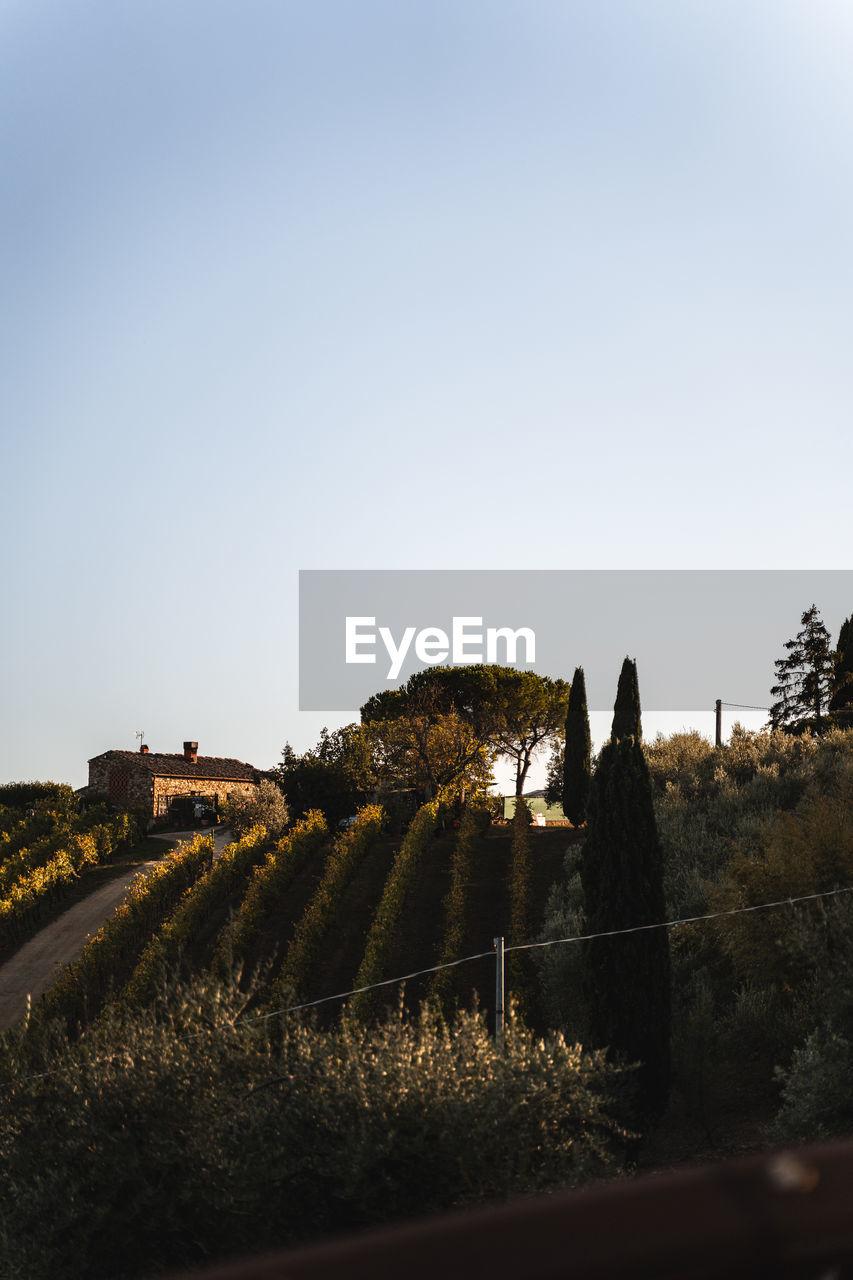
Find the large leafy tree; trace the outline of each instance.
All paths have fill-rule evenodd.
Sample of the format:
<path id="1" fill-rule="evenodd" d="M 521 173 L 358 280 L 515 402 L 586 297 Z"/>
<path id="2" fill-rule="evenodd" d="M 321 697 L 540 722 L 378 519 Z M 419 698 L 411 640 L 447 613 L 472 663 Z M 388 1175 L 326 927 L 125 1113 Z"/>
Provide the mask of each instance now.
<path id="1" fill-rule="evenodd" d="M 565 742 L 563 760 L 562 806 L 565 816 L 576 826 L 582 825 L 586 819 L 591 773 L 591 741 L 583 667 L 577 667 L 572 678 L 565 723 Z"/>
<path id="2" fill-rule="evenodd" d="M 640 1115 L 657 1116 L 664 1111 L 669 1093 L 671 1000 L 668 932 L 663 927 L 623 932 L 665 921 L 662 854 L 655 821 L 651 781 L 639 737 L 639 698 L 636 694 L 636 667 L 626 659 L 617 697 L 611 740 L 601 749 L 590 792 L 587 836 L 582 853 L 581 876 L 585 899 L 585 932 L 598 935 L 585 944 L 583 971 L 592 1042 L 624 1062 L 639 1062 L 636 1099 Z"/>
<path id="3" fill-rule="evenodd" d="M 809 729 L 821 734 L 828 726 L 826 712 L 833 692 L 836 666 L 828 631 L 819 614 L 818 608 L 814 604 L 801 615 L 801 629 L 795 638 L 785 642 L 786 657 L 775 661 L 777 683 L 769 690 L 776 701 L 771 705 L 769 715 L 771 727 L 794 733 L 800 733 Z"/>
<path id="4" fill-rule="evenodd" d="M 380 786 L 405 788 L 415 791 L 422 802 L 440 794 L 465 796 L 471 792 L 485 790 L 492 779 L 490 750 L 474 732 L 470 724 L 454 711 L 438 712 L 410 706 L 409 714 L 388 719 L 371 721 L 364 728 L 372 747 Z"/>
<path id="5" fill-rule="evenodd" d="M 402 718 L 454 714 L 467 723 L 475 740 L 491 754 L 509 758 L 515 763 L 515 795 L 522 795 L 531 764 L 537 753 L 562 734 L 570 688 L 565 681 L 494 664 L 452 667 L 435 667 L 416 673 L 400 688 L 375 694 L 360 710 L 363 724 Z"/>
<path id="6" fill-rule="evenodd" d="M 531 671 L 497 668 L 495 677 L 496 695 L 496 724 L 490 740 L 497 753 L 512 760 L 515 766 L 515 795 L 522 796 L 531 764 L 538 753 L 563 732 L 570 686 L 565 681 L 541 676 Z"/>
<path id="7" fill-rule="evenodd" d="M 353 813 L 370 795 L 376 787 L 377 777 L 370 739 L 361 726 L 350 724 L 331 732 L 324 727 L 316 747 L 298 756 L 288 742 L 284 748 L 281 762 L 276 768 L 276 779 L 287 799 L 292 820 L 299 819 L 312 809 L 320 809 L 331 826 Z"/>

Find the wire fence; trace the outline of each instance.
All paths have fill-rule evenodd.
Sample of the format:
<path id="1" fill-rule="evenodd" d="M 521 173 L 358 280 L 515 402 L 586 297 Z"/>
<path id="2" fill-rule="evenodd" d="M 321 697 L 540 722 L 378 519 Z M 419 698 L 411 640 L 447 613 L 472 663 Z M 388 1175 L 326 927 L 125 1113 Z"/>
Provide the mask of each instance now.
<path id="1" fill-rule="evenodd" d="M 771 910 L 806 902 L 836 897 L 853 892 L 853 885 L 835 889 L 711 913 L 613 930 L 501 947 L 502 954 L 587 942 L 600 938 L 621 936 L 658 929 L 667 929 L 760 911 Z M 275 1010 L 236 1019 L 228 1027 L 232 1029 L 293 1014 L 335 1001 L 342 1001 L 363 993 L 405 983 L 416 978 L 495 956 L 496 948 L 494 944 L 490 949 L 343 992 Z M 41 1079 L 58 1073 L 58 1069 L 24 1077 L 25 1081 Z M 120 1058 L 124 1054 L 115 1054 L 94 1060 L 88 1065 L 101 1064 Z M 189 1033 L 180 1039 L 191 1039 L 206 1032 Z"/>
<path id="2" fill-rule="evenodd" d="M 775 909 L 803 902 L 839 896 L 853 892 L 853 886 L 782 899 L 776 901 L 668 921 L 632 926 L 627 928 L 503 947 L 505 954 L 590 941 L 601 938 L 619 936 L 657 929 L 670 929 L 677 926 L 697 923 L 760 911 Z M 343 1000 L 357 994 L 408 981 L 412 979 L 495 955 L 494 945 L 489 951 L 481 952 L 435 966 L 352 990 L 255 1016 L 266 1020 L 278 1016 L 282 1016 L 336 1000 Z"/>

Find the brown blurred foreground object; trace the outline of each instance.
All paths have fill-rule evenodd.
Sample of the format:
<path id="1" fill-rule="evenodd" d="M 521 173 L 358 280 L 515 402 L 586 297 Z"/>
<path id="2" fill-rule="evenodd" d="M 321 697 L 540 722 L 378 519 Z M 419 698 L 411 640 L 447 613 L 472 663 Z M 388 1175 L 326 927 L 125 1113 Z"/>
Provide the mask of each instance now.
<path id="1" fill-rule="evenodd" d="M 853 1275 L 853 1142 L 845 1141 L 753 1156 L 716 1165 L 601 1184 L 582 1190 L 514 1201 L 505 1206 L 457 1214 L 193 1273 L 200 1280 L 392 1280 L 480 1280 L 626 1280 L 641 1277 L 722 1280 L 730 1278 L 841 1280 Z"/>

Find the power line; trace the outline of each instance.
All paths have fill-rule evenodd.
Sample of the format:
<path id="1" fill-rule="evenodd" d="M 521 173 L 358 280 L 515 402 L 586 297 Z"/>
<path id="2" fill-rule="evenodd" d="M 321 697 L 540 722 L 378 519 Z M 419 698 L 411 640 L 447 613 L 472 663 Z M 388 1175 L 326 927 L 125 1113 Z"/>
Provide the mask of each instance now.
<path id="1" fill-rule="evenodd" d="M 796 903 L 824 898 L 853 892 L 853 886 L 812 894 L 697 916 L 572 937 L 504 947 L 505 952 L 527 950 L 579 942 L 661 928 L 671 928 L 681 925 L 792 905 Z M 256 1019 L 248 1018 L 244 1022 L 281 1016 L 303 1009 L 408 980 L 412 978 L 494 955 L 494 949 L 400 977 L 389 979 L 354 990 L 323 998 L 304 1004 L 273 1011 L 263 1015 L 256 1015 Z"/>
<path id="2" fill-rule="evenodd" d="M 718 912 L 591 934 L 504 947 L 504 952 L 521 951 L 594 940 L 600 938 L 626 935 L 658 928 L 668 928 L 781 907 L 836 896 L 853 892 L 853 886 L 841 888 Z M 242 1019 L 238 1017 L 229 1025 L 231 1029 L 300 1011 L 333 1001 L 396 984 L 495 955 L 494 947 L 488 951 L 474 954 L 407 974 L 387 979 L 349 991 Z M 90 1066 L 112 1061 L 128 1054 L 126 1049 L 95 1060 L 85 1065 Z M 21 1083 L 46 1078 L 59 1072 L 60 1067 L 52 1070 L 24 1077 Z M 187 1040 L 206 1033 L 200 1030 L 177 1038 Z"/>
<path id="3" fill-rule="evenodd" d="M 568 938 L 505 947 L 506 952 L 534 949 L 567 943 L 588 941 L 600 938 L 624 935 L 659 928 L 672 928 L 679 925 L 699 922 L 791 905 L 802 902 L 853 892 L 853 886 L 785 899 L 773 902 L 744 907 L 734 908 L 724 911 L 670 921 L 650 924 Z"/>
<path id="4" fill-rule="evenodd" d="M 750 704 L 739 704 L 723 701 L 721 701 L 721 705 L 726 707 L 740 709 L 749 709 L 766 711 L 770 711 L 771 708 L 766 706 L 758 706 Z"/>
<path id="5" fill-rule="evenodd" d="M 406 975 L 385 980 L 350 991 L 308 1002 L 282 1010 L 278 1010 L 251 1018 L 243 1019 L 243 1023 L 260 1020 L 265 1020 L 284 1014 L 298 1011 L 334 1000 L 345 999 L 350 996 L 378 989 L 382 987 L 408 981 L 417 977 L 458 966 L 473 960 L 494 956 L 494 947 L 491 950 L 410 973 Z"/>

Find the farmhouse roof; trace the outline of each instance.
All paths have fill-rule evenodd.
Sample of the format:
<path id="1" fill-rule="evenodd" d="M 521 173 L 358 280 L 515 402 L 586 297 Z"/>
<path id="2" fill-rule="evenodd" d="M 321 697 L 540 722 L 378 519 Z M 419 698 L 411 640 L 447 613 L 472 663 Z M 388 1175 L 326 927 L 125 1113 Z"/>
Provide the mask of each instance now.
<path id="1" fill-rule="evenodd" d="M 193 762 L 181 754 L 165 754 L 115 749 L 103 753 L 89 760 L 90 765 L 94 760 L 114 760 L 159 776 L 190 778 L 199 778 L 256 782 L 263 773 L 250 764 L 232 758 L 206 757 L 200 756 Z"/>

